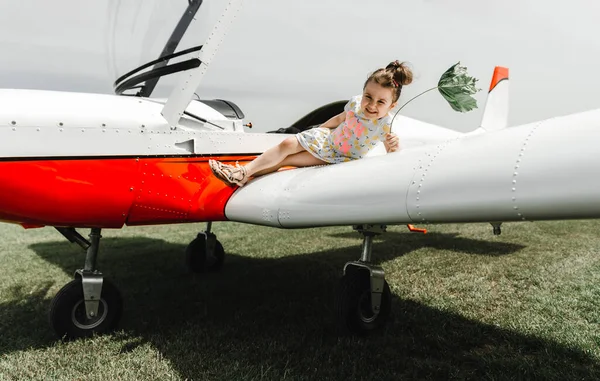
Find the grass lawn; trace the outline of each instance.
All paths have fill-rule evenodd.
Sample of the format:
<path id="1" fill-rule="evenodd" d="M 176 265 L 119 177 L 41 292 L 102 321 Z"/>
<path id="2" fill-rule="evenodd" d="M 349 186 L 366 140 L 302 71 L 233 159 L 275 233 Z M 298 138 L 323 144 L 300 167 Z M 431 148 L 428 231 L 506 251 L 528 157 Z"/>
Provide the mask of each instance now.
<path id="1" fill-rule="evenodd" d="M 184 266 L 184 249 L 203 224 L 142 227 L 103 231 L 98 268 L 120 288 L 124 301 L 124 314 L 118 331 L 111 335 L 63 343 L 54 337 L 48 323 L 48 309 L 52 298 L 83 264 L 84 252 L 51 228 L 25 230 L 18 226 L 0 224 L 0 371 L 0 380 L 26 379 L 91 380 L 347 380 L 452 379 L 497 380 L 524 379 L 569 380 L 600 380 L 600 221 L 505 223 L 502 236 L 493 236 L 490 224 L 428 225 L 429 234 L 409 233 L 404 226 L 390 227 L 388 233 L 376 238 L 373 247 L 374 260 L 383 266 L 393 294 L 392 317 L 384 331 L 368 338 L 339 338 L 334 334 L 333 315 L 334 291 L 345 262 L 360 258 L 360 236 L 348 227 L 295 230 L 282 230 L 231 223 L 217 223 L 212 227 L 228 253 L 222 272 L 201 275 L 189 273 Z"/>

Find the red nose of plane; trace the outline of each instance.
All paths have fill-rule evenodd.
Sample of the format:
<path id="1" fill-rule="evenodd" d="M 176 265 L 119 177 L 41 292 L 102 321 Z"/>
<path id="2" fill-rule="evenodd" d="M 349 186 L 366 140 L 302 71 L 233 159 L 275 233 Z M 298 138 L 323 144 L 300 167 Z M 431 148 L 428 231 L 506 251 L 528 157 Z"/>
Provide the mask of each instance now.
<path id="1" fill-rule="evenodd" d="M 0 220 L 32 226 L 40 225 L 86 227 L 99 225 L 103 227 L 122 227 L 133 196 L 130 190 L 130 179 L 127 179 L 127 186 L 123 183 L 127 175 L 134 176 L 135 172 L 118 174 L 111 166 L 126 168 L 126 163 L 108 163 L 102 160 L 63 159 L 43 158 L 36 159 L 20 158 L 6 158 L 0 162 Z"/>

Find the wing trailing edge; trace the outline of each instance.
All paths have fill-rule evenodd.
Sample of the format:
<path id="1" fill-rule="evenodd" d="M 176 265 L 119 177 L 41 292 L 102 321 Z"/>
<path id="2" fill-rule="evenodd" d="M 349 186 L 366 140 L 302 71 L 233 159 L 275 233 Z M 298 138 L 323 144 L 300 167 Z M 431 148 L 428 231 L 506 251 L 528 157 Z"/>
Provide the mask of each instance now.
<path id="1" fill-rule="evenodd" d="M 493 74 L 487 99 L 480 127 L 487 131 L 495 131 L 507 128 L 509 100 L 509 87 L 508 83 L 509 75 L 509 69 L 505 67 L 496 66 Z"/>

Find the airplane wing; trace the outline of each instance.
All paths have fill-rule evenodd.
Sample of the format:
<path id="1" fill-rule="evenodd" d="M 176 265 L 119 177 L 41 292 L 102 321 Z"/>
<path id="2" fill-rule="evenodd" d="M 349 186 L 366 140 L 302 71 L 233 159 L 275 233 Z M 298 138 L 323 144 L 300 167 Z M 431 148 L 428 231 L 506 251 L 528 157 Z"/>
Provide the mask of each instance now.
<path id="1" fill-rule="evenodd" d="M 405 149 L 397 152 L 340 164 L 283 171 L 257 178 L 235 192 L 226 205 L 225 214 L 229 220 L 286 228 L 298 228 L 330 225 L 381 224 L 512 221 L 554 219 L 592 218 L 600 216 L 600 181 L 595 174 L 600 173 L 600 162 L 597 147 L 600 136 L 596 121 L 600 119 L 600 110 L 487 133 L 449 139 L 441 143 Z"/>
<path id="2" fill-rule="evenodd" d="M 596 126 L 600 111 L 593 111 L 506 129 L 508 106 L 508 68 L 495 67 L 480 129 L 465 134 L 403 117 L 399 118 L 395 130 L 400 136 L 402 151 L 386 155 L 382 147 L 361 160 L 315 168 L 303 168 L 279 172 L 255 179 L 235 192 L 227 204 L 225 214 L 229 220 L 286 228 L 334 225 L 513 221 L 553 219 L 591 218 L 600 216 L 600 196 L 596 190 L 600 184 L 595 175 L 600 169 L 596 146 L 600 133 Z"/>

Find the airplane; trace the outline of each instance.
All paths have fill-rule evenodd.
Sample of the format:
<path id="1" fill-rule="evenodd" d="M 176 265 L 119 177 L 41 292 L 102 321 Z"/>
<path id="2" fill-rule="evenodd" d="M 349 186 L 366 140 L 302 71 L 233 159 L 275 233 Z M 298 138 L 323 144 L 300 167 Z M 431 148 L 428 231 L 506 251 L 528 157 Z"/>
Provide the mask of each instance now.
<path id="1" fill-rule="evenodd" d="M 284 133 L 247 133 L 244 113 L 233 101 L 193 99 L 195 92 L 241 6 L 242 0 L 231 0 L 205 44 L 175 52 L 181 40 L 202 5 L 202 0 L 188 0 L 186 9 L 158 58 L 126 73 L 114 82 L 115 95 L 16 89 L 0 89 L 0 221 L 19 224 L 28 229 L 49 226 L 86 251 L 84 266 L 53 298 L 49 312 L 52 329 L 60 339 L 72 339 L 110 332 L 117 327 L 124 306 L 118 289 L 96 266 L 102 230 L 145 225 L 207 222 L 207 226 L 186 247 L 186 262 L 196 272 L 218 270 L 224 265 L 225 249 L 211 231 L 213 221 L 232 221 L 286 229 L 332 226 L 350 226 L 364 237 L 360 259 L 345 264 L 335 307 L 340 332 L 362 335 L 384 328 L 391 312 L 391 293 L 382 268 L 372 263 L 372 237 L 384 233 L 387 226 L 424 223 L 489 222 L 498 235 L 504 222 L 600 217 L 599 179 L 600 155 L 598 150 L 600 109 L 508 128 L 508 68 L 495 67 L 480 127 L 466 134 L 399 115 L 392 128 L 400 137 L 402 150 L 388 154 L 376 149 L 364 159 L 333 165 L 286 169 L 253 179 L 242 188 L 228 187 L 212 175 L 208 165 L 209 159 L 245 163 L 292 134 Z M 291 126 L 301 130 L 316 125 L 339 113 L 344 100 L 318 108 Z M 177 73 L 177 82 L 167 100 L 150 97 L 159 79 Z M 91 229 L 88 240 L 77 229 Z"/>

